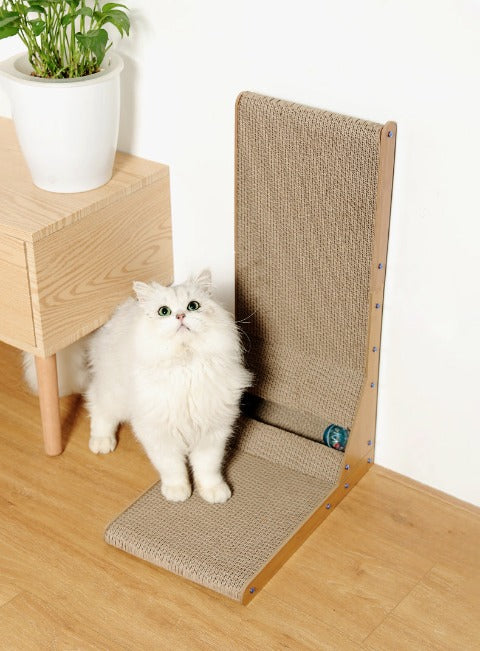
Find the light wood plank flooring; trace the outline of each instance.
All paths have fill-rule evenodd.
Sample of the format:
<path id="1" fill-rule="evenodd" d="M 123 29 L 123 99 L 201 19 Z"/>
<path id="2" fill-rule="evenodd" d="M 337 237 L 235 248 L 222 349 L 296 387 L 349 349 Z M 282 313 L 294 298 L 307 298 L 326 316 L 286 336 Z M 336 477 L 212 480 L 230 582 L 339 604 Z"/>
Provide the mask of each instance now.
<path id="1" fill-rule="evenodd" d="M 104 544 L 102 533 L 106 524 L 157 478 L 127 426 L 121 430 L 119 447 L 112 455 L 96 457 L 88 451 L 88 420 L 78 397 L 61 400 L 66 449 L 61 457 L 49 458 L 43 456 L 37 400 L 23 389 L 18 351 L 1 344 L 0 357 L 0 650 L 84 650 L 280 649 L 459 650 L 480 649 L 480 511 L 383 469 L 375 466 L 247 608 L 140 561 Z"/>

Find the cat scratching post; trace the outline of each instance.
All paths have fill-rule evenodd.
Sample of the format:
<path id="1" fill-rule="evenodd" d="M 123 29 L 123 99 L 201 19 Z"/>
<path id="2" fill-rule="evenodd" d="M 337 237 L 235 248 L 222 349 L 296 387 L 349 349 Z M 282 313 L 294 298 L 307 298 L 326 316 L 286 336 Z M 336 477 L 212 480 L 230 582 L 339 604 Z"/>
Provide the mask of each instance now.
<path id="1" fill-rule="evenodd" d="M 105 538 L 110 544 L 246 604 L 354 486 L 373 462 L 381 321 L 396 132 L 395 123 L 377 124 L 245 92 L 237 100 L 236 123 L 236 311 L 251 344 L 247 359 L 257 378 L 247 403 L 247 413 L 239 424 L 238 443 L 225 469 L 234 496 L 224 505 L 209 505 L 195 493 L 185 504 L 166 503 L 156 483 L 107 527 Z M 328 422 L 351 429 L 345 454 L 325 446 L 319 441 Z"/>

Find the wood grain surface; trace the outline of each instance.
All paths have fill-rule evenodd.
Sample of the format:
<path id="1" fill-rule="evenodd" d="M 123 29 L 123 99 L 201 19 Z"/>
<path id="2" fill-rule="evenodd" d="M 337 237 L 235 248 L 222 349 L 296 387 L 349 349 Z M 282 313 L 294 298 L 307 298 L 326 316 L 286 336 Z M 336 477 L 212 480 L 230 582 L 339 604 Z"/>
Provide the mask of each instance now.
<path id="1" fill-rule="evenodd" d="M 11 651 L 49 649 L 254 650 L 342 650 L 367 649 L 373 651 L 477 650 L 480 637 L 480 607 L 478 598 L 480 519 L 479 510 L 375 465 L 247 607 L 194 585 L 105 544 L 102 536 L 106 524 L 158 478 L 128 426 L 121 429 L 117 451 L 107 456 L 94 456 L 88 449 L 89 420 L 77 396 L 61 399 L 63 434 L 69 443 L 61 457 L 50 458 L 43 456 L 37 399 L 22 388 L 19 351 L 0 343 L 0 646 Z"/>
<path id="2" fill-rule="evenodd" d="M 12 120 L 0 117 L 0 232 L 29 241 L 34 241 L 73 223 L 163 178 L 168 176 L 168 166 L 117 151 L 112 179 L 106 185 L 91 191 L 81 193 L 63 194 L 53 193 L 42 190 L 33 185 L 17 141 Z"/>
<path id="3" fill-rule="evenodd" d="M 46 358 L 38 357 L 35 358 L 36 373 L 38 382 L 39 400 L 45 451 L 47 455 L 54 456 L 62 453 L 62 442 L 59 400 L 58 379 L 56 359 L 56 354 Z"/>
<path id="4" fill-rule="evenodd" d="M 100 326 L 107 320 L 116 306 L 132 293 L 133 280 L 149 281 L 154 280 L 168 284 L 173 281 L 173 266 L 170 215 L 169 182 L 168 175 L 134 193 L 36 242 L 27 244 L 27 254 L 31 271 L 32 302 L 37 343 L 42 355 L 50 355 Z"/>
<path id="5" fill-rule="evenodd" d="M 24 342 L 30 346 L 35 346 L 35 337 L 33 325 L 28 273 L 24 242 L 9 236 L 0 234 L 0 336 L 6 341 L 14 345 L 18 342 Z"/>

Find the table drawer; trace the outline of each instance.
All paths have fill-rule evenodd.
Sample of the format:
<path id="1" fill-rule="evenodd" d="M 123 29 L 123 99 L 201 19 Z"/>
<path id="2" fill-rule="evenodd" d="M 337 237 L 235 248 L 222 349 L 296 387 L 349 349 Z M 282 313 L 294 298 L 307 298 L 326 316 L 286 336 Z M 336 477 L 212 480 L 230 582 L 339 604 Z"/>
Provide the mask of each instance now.
<path id="1" fill-rule="evenodd" d="M 6 342 L 21 347 L 28 347 L 35 346 L 35 337 L 32 314 L 28 273 L 25 252 L 25 246 L 23 241 L 6 235 L 0 235 L 0 338 Z"/>

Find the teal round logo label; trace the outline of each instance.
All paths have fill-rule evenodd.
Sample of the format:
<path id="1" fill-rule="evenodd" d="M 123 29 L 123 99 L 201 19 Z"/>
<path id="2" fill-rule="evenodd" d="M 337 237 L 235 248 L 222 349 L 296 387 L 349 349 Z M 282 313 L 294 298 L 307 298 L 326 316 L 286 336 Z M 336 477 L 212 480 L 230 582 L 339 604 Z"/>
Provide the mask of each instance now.
<path id="1" fill-rule="evenodd" d="M 325 430 L 322 437 L 323 443 L 329 447 L 333 448 L 340 451 L 344 451 L 347 443 L 349 434 L 349 430 L 337 425 L 330 424 Z"/>

